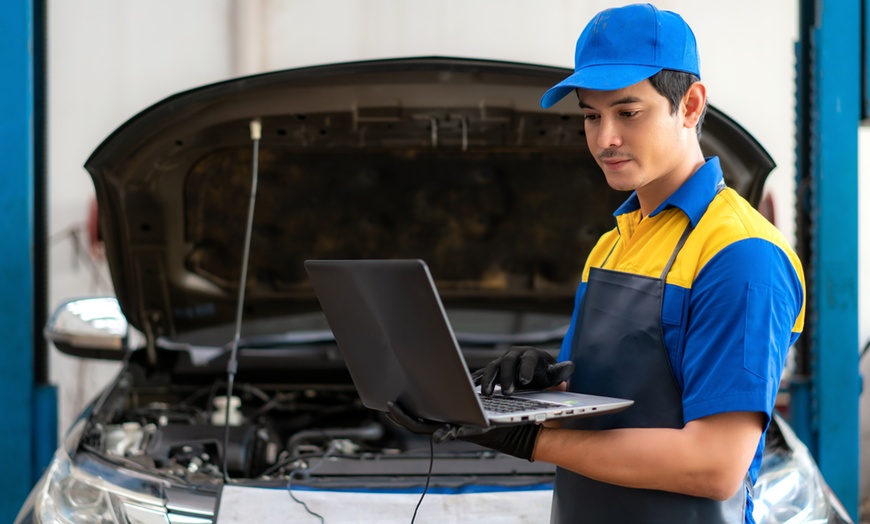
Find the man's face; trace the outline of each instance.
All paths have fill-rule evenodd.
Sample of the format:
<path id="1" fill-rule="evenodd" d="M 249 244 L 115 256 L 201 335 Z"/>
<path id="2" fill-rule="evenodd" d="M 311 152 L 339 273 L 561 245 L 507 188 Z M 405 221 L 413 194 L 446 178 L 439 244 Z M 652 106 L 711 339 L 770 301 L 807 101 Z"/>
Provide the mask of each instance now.
<path id="1" fill-rule="evenodd" d="M 584 114 L 586 137 L 589 149 L 604 172 L 608 185 L 617 190 L 627 191 L 638 190 L 638 195 L 662 193 L 666 196 L 681 183 L 682 167 L 688 156 L 688 137 L 680 109 L 673 115 L 668 100 L 656 91 L 648 79 L 628 87 L 613 91 L 577 89 L 579 104 Z"/>

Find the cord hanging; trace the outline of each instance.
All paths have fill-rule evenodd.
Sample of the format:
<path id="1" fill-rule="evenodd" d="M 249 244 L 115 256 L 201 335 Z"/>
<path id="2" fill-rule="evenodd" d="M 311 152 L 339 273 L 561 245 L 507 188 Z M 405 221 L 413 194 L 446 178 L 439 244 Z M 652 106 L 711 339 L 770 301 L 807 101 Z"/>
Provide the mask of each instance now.
<path id="1" fill-rule="evenodd" d="M 430 434 L 429 444 L 430 456 L 429 467 L 426 480 L 423 491 L 415 507 L 413 515 L 411 520 L 411 524 L 414 524 L 419 508 L 428 490 L 432 474 L 434 459 L 434 444 L 435 436 Z"/>

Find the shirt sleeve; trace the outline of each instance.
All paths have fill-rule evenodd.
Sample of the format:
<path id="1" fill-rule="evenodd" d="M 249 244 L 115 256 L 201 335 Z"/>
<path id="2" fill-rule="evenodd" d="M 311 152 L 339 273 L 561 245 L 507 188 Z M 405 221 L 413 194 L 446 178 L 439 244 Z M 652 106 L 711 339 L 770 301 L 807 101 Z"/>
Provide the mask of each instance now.
<path id="1" fill-rule="evenodd" d="M 762 412 L 769 415 L 773 408 L 788 349 L 798 336 L 795 327 L 802 306 L 804 289 L 797 271 L 784 250 L 767 240 L 752 238 L 735 242 L 718 253 L 701 271 L 693 283 L 690 295 L 686 340 L 682 357 L 684 422 L 719 413 L 738 411 Z"/>

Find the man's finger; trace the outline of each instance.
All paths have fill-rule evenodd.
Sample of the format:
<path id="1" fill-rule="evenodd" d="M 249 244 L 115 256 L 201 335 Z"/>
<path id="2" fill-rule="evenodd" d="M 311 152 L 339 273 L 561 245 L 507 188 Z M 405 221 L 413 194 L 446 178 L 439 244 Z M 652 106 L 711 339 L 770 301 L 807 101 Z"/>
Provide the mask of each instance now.
<path id="1" fill-rule="evenodd" d="M 533 379 L 542 355 L 533 350 L 526 350 L 521 353 L 518 375 L 519 385 L 528 385 Z"/>
<path id="2" fill-rule="evenodd" d="M 510 350 L 501 359 L 499 367 L 499 379 L 501 386 L 501 391 L 503 395 L 511 395 L 515 388 L 515 376 L 517 372 L 517 360 L 519 352 L 514 350 Z"/>
<path id="3" fill-rule="evenodd" d="M 481 392 L 483 395 L 490 396 L 493 394 L 495 383 L 498 372 L 498 366 L 494 363 L 490 363 L 482 370 L 479 382 L 481 388 Z"/>
<path id="4" fill-rule="evenodd" d="M 565 361 L 552 365 L 549 370 L 549 371 L 554 380 L 554 384 L 557 384 L 567 380 L 574 374 L 575 366 L 572 361 Z"/>

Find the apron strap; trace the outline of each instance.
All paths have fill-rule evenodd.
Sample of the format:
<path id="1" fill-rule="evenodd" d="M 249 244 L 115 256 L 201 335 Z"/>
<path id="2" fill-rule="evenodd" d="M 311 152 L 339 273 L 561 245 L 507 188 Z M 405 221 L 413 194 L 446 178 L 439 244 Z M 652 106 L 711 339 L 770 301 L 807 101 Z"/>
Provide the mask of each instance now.
<path id="1" fill-rule="evenodd" d="M 665 280 L 679 252 L 682 248 L 693 229 L 691 221 L 690 219 L 676 246 L 664 268 L 660 278 L 661 280 Z"/>
<path id="2" fill-rule="evenodd" d="M 693 228 L 691 220 L 690 218 L 689 221 L 670 258 L 664 268 L 660 278 L 661 280 L 665 280 L 680 250 L 681 250 Z M 716 193 L 717 195 L 727 187 L 724 179 L 719 181 L 716 187 Z"/>

